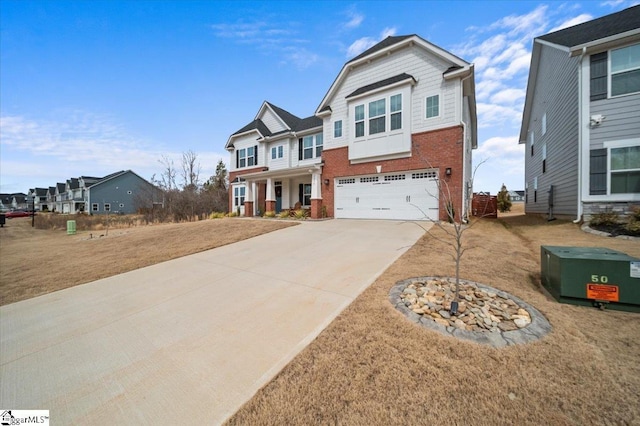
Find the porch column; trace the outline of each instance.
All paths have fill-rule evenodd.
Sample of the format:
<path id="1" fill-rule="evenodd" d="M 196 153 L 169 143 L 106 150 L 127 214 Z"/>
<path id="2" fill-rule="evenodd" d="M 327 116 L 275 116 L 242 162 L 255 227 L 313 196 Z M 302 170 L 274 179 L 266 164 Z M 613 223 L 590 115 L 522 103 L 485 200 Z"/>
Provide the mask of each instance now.
<path id="1" fill-rule="evenodd" d="M 267 178 L 266 191 L 266 212 L 273 211 L 275 212 L 276 207 L 276 203 L 275 190 L 273 183 L 273 178 Z"/>
<path id="2" fill-rule="evenodd" d="M 311 212 L 310 217 L 313 219 L 322 219 L 322 207 L 321 184 L 321 175 L 320 171 L 312 172 L 311 193 Z"/>
<path id="3" fill-rule="evenodd" d="M 244 207 L 244 213 L 245 217 L 254 217 L 254 191 L 253 189 L 254 183 L 247 180 L 246 185 L 246 189 Z"/>

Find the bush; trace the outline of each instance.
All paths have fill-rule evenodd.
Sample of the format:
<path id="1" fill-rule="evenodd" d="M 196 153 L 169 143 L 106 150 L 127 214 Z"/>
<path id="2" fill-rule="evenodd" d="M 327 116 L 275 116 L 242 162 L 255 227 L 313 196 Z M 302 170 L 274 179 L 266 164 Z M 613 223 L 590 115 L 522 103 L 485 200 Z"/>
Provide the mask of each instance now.
<path id="1" fill-rule="evenodd" d="M 305 219 L 307 215 L 307 211 L 303 209 L 299 209 L 294 212 L 294 217 L 297 219 Z"/>
<path id="2" fill-rule="evenodd" d="M 635 206 L 631 208 L 631 220 L 634 221 L 640 221 L 640 206 Z"/>
<path id="3" fill-rule="evenodd" d="M 225 213 L 221 212 L 213 212 L 209 215 L 209 219 L 218 219 L 223 218 L 227 215 Z"/>
<path id="4" fill-rule="evenodd" d="M 497 195 L 497 202 L 498 210 L 503 213 L 511 211 L 512 203 L 506 185 L 503 184 L 500 191 Z"/>
<path id="5" fill-rule="evenodd" d="M 234 212 L 232 211 L 227 214 L 228 217 L 235 217 L 239 216 L 239 212 Z"/>
<path id="6" fill-rule="evenodd" d="M 266 211 L 264 215 L 264 217 L 269 218 L 274 218 L 276 215 L 275 211 Z"/>
<path id="7" fill-rule="evenodd" d="M 617 212 L 611 211 L 605 211 L 607 212 L 598 213 L 593 215 L 589 223 L 590 225 L 595 226 L 608 226 L 617 225 L 619 222 L 619 216 Z"/>
<path id="8" fill-rule="evenodd" d="M 625 228 L 630 234 L 640 236 L 640 220 L 636 220 L 632 219 L 625 226 Z"/>
<path id="9" fill-rule="evenodd" d="M 284 210 L 280 212 L 278 216 L 280 217 L 278 218 L 284 219 L 289 218 L 290 214 L 291 213 L 287 210 Z"/>

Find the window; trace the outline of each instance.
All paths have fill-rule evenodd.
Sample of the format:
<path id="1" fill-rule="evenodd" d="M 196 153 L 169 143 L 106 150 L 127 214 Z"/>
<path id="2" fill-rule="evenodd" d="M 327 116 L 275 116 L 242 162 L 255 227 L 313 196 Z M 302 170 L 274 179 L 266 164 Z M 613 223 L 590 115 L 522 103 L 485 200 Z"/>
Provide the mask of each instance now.
<path id="1" fill-rule="evenodd" d="M 604 99 L 607 97 L 607 52 L 602 52 L 602 53 L 591 55 L 590 60 L 590 100 L 593 101 Z"/>
<path id="2" fill-rule="evenodd" d="M 124 208 L 125 207 L 124 203 L 120 203 L 119 206 L 119 208 Z"/>
<path id="3" fill-rule="evenodd" d="M 385 99 L 381 99 L 369 103 L 369 135 L 386 132 L 385 128 L 386 114 L 385 116 L 386 104 Z"/>
<path id="4" fill-rule="evenodd" d="M 534 154 L 534 132 L 532 131 L 530 131 L 529 134 L 530 147 L 531 153 L 532 158 Z"/>
<path id="5" fill-rule="evenodd" d="M 236 151 L 236 167 L 238 168 L 249 167 L 254 166 L 258 164 L 258 145 L 252 147 L 240 149 Z"/>
<path id="6" fill-rule="evenodd" d="M 537 201 L 537 196 L 538 182 L 538 178 L 536 177 L 534 177 L 533 185 L 534 195 L 534 203 L 538 202 Z"/>
<path id="7" fill-rule="evenodd" d="M 607 149 L 590 150 L 590 166 L 589 170 L 590 178 L 590 184 L 589 195 L 607 195 Z"/>
<path id="8" fill-rule="evenodd" d="M 355 135 L 356 137 L 360 137 L 364 136 L 364 105 L 359 105 L 355 107 Z"/>
<path id="9" fill-rule="evenodd" d="M 611 51 L 611 96 L 617 96 L 631 93 L 640 92 L 640 44 L 633 45 Z"/>
<path id="10" fill-rule="evenodd" d="M 104 211 L 109 212 L 110 210 L 110 203 L 105 203 L 104 206 Z"/>
<path id="11" fill-rule="evenodd" d="M 355 179 L 353 178 L 343 178 L 345 179 L 340 179 L 338 180 L 338 184 L 342 185 L 343 184 L 353 184 L 355 183 Z"/>
<path id="12" fill-rule="evenodd" d="M 312 205 L 311 204 L 311 189 L 312 185 L 310 184 L 304 184 L 303 189 L 303 205 L 308 206 Z"/>
<path id="13" fill-rule="evenodd" d="M 281 144 L 280 146 L 274 147 L 271 148 L 271 157 L 272 159 L 283 158 L 283 147 Z"/>
<path id="14" fill-rule="evenodd" d="M 299 159 L 300 161 L 308 159 L 317 158 L 321 157 L 323 146 L 323 136 L 320 132 L 320 134 L 306 136 L 303 138 L 299 139 Z"/>
<path id="15" fill-rule="evenodd" d="M 391 96 L 390 101 L 390 107 L 391 117 L 390 130 L 396 130 L 402 128 L 402 94 Z"/>
<path id="16" fill-rule="evenodd" d="M 630 146 L 632 147 L 614 148 L 611 149 L 611 194 L 630 193 L 640 193 L 640 146 Z"/>
<path id="17" fill-rule="evenodd" d="M 545 112 L 542 117 L 542 129 L 541 134 L 544 135 L 546 134 L 547 128 L 547 116 Z"/>
<path id="18" fill-rule="evenodd" d="M 245 201 L 245 195 L 246 187 L 244 186 L 235 186 L 234 189 L 234 206 L 243 206 Z"/>
<path id="19" fill-rule="evenodd" d="M 439 95 L 435 95 L 426 98 L 426 118 L 433 118 L 439 116 Z"/>
<path id="20" fill-rule="evenodd" d="M 334 138 L 337 138 L 342 137 L 342 120 L 337 120 L 339 121 L 334 122 Z"/>
<path id="21" fill-rule="evenodd" d="M 546 161 L 547 153 L 546 148 L 546 144 L 545 142 L 542 146 L 542 173 L 546 173 Z"/>
<path id="22" fill-rule="evenodd" d="M 98 203 L 92 203 L 92 212 L 96 212 L 99 211 Z"/>

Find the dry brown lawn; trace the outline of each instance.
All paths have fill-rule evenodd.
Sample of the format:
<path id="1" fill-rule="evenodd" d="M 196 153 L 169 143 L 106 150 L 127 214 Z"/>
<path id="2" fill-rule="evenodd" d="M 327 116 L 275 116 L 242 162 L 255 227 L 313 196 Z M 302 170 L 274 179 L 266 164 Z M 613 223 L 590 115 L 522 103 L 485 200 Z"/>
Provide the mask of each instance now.
<path id="1" fill-rule="evenodd" d="M 66 231 L 37 229 L 31 228 L 31 218 L 7 219 L 6 227 L 0 228 L 0 306 L 77 285 L 239 241 L 296 224 L 292 222 L 272 220 L 221 219 L 187 223 L 143 226 L 129 228 L 79 232 L 75 235 L 67 235 Z"/>
<path id="2" fill-rule="evenodd" d="M 468 252 L 462 264 L 462 277 L 507 291 L 534 305 L 550 320 L 554 330 L 543 339 L 528 345 L 496 349 L 444 336 L 409 322 L 388 301 L 388 291 L 398 280 L 425 275 L 453 275 L 454 265 L 446 253 L 447 248 L 427 235 L 388 269 L 302 352 L 227 422 L 233 425 L 317 424 L 354 425 L 376 424 L 386 425 L 441 424 L 505 425 L 524 424 L 541 425 L 640 424 L 640 314 L 558 304 L 540 291 L 539 245 L 605 246 L 640 258 L 640 243 L 596 236 L 582 232 L 576 224 L 559 221 L 550 222 L 521 215 L 516 211 L 497 220 L 483 219 L 468 230 L 467 243 L 476 248 Z"/>

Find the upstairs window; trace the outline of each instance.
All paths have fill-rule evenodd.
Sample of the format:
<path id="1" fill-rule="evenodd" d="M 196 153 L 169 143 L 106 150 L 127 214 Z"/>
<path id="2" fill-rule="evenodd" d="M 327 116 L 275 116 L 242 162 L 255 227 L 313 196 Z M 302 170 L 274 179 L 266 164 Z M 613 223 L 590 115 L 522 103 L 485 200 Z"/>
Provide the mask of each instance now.
<path id="1" fill-rule="evenodd" d="M 334 122 L 334 138 L 338 138 L 342 137 L 342 120 L 339 120 Z"/>
<path id="2" fill-rule="evenodd" d="M 402 94 L 391 96 L 390 101 L 390 110 L 391 114 L 390 118 L 391 120 L 390 126 L 390 130 L 396 130 L 402 128 Z"/>
<path id="3" fill-rule="evenodd" d="M 356 137 L 360 137 L 364 136 L 364 129 L 365 125 L 364 120 L 364 105 L 359 105 L 355 107 L 355 135 Z"/>
<path id="4" fill-rule="evenodd" d="M 439 115 L 439 95 L 433 95 L 435 96 L 430 96 L 426 98 L 426 118 L 431 118 L 438 117 Z"/>
<path id="5" fill-rule="evenodd" d="M 542 127 L 541 134 L 544 135 L 546 134 L 547 128 L 547 115 L 545 112 L 542 117 Z"/>
<path id="6" fill-rule="evenodd" d="M 640 92 L 640 44 L 634 45 L 611 51 L 611 96 L 617 96 L 631 93 Z"/>
<path id="7" fill-rule="evenodd" d="M 283 147 L 281 144 L 280 146 L 274 147 L 271 148 L 271 159 L 274 159 L 283 158 Z"/>
<path id="8" fill-rule="evenodd" d="M 300 138 L 298 143 L 299 149 L 299 161 L 315 158 L 320 158 L 322 153 L 323 145 L 323 133 L 318 133 L 320 134 L 305 136 L 304 138 Z"/>
<path id="9" fill-rule="evenodd" d="M 236 151 L 236 168 L 239 168 L 255 166 L 258 164 L 258 145 L 252 147 L 240 149 Z"/>
<path id="10" fill-rule="evenodd" d="M 371 135 L 385 132 L 385 126 L 386 114 L 385 116 L 386 104 L 385 99 L 381 99 L 369 103 L 369 134 Z"/>

